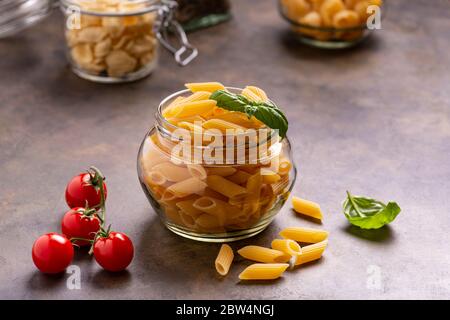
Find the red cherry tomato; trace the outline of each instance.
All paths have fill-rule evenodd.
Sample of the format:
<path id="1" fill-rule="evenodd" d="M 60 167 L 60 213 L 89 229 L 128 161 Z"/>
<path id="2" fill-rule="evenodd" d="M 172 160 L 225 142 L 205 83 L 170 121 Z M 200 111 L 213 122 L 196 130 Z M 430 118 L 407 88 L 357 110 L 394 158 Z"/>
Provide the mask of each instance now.
<path id="1" fill-rule="evenodd" d="M 125 234 L 118 232 L 110 232 L 107 237 L 101 237 L 96 240 L 94 246 L 94 256 L 97 262 L 106 270 L 115 272 L 123 270 L 131 263 L 134 253 L 134 248 L 131 240 Z"/>
<path id="2" fill-rule="evenodd" d="M 62 272 L 68 267 L 72 260 L 74 255 L 74 250 L 72 244 L 66 236 L 54 233 L 51 233 L 40 236 L 34 243 L 32 250 L 32 255 L 33 261 L 36 266 L 41 272 L 53 274 Z"/>
<path id="3" fill-rule="evenodd" d="M 91 180 L 92 176 L 88 173 L 82 173 L 72 178 L 72 180 L 67 184 L 65 196 L 67 204 L 70 208 L 81 207 L 85 207 L 87 203 L 90 208 L 98 206 L 101 202 L 100 190 L 96 190 L 95 183 Z M 105 201 L 107 196 L 107 190 L 106 185 L 104 182 L 103 184 L 105 192 Z"/>
<path id="4" fill-rule="evenodd" d="M 62 233 L 70 239 L 73 238 L 81 238 L 93 240 L 96 234 L 100 228 L 100 221 L 96 214 L 94 213 L 88 216 L 86 214 L 89 210 L 89 208 L 87 212 L 85 208 L 76 207 L 66 212 L 62 220 Z M 89 242 L 80 240 L 77 240 L 73 242 L 81 246 L 89 245 Z"/>

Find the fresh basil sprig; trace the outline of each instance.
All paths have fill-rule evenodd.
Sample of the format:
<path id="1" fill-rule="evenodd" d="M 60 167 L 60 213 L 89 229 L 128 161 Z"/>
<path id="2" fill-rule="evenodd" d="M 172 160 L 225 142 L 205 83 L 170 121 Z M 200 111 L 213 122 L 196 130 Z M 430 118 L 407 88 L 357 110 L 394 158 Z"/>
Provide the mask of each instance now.
<path id="1" fill-rule="evenodd" d="M 218 107 L 231 111 L 236 111 L 244 113 L 250 118 L 253 116 L 268 126 L 273 129 L 278 129 L 280 137 L 284 138 L 288 129 L 288 120 L 279 108 L 271 101 L 265 102 L 257 102 L 249 100 L 245 96 L 228 92 L 224 90 L 217 90 L 211 94 L 210 99 L 215 100 Z"/>
<path id="2" fill-rule="evenodd" d="M 393 221 L 400 212 L 401 210 L 397 203 L 393 202 L 389 202 L 387 205 L 380 201 L 371 198 L 359 196 L 354 196 L 347 191 L 347 198 L 343 204 L 343 210 L 346 217 L 350 223 L 363 229 L 378 229 Z"/>

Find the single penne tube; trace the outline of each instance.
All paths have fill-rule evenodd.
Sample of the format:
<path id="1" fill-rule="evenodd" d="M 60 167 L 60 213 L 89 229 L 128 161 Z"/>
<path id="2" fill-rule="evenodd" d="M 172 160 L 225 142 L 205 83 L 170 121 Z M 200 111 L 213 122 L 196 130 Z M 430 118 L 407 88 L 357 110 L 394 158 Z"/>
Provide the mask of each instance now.
<path id="1" fill-rule="evenodd" d="M 283 193 L 286 187 L 288 186 L 289 182 L 289 177 L 288 175 L 284 175 L 278 182 L 271 184 L 270 185 L 270 186 L 274 195 L 278 195 Z"/>
<path id="2" fill-rule="evenodd" d="M 163 110 L 162 114 L 164 118 L 168 118 L 174 115 L 173 114 L 173 113 L 175 105 L 176 105 L 185 99 L 184 97 L 180 96 L 176 98 Z"/>
<path id="3" fill-rule="evenodd" d="M 215 261 L 215 266 L 216 270 L 220 275 L 224 276 L 228 274 L 231 265 L 234 258 L 234 254 L 232 248 L 227 244 L 222 244 L 221 248 Z"/>
<path id="4" fill-rule="evenodd" d="M 176 208 L 170 206 L 162 205 L 163 210 L 164 214 L 169 221 L 175 224 L 179 225 L 183 225 L 183 222 L 179 214 L 179 210 Z"/>
<path id="5" fill-rule="evenodd" d="M 188 171 L 192 177 L 195 177 L 201 180 L 202 180 L 206 179 L 207 175 L 207 172 L 203 166 L 196 164 L 188 164 L 187 167 Z"/>
<path id="6" fill-rule="evenodd" d="M 156 171 L 151 171 L 147 173 L 146 174 L 144 178 L 145 178 L 145 182 L 149 185 L 164 185 L 167 181 L 166 177 L 160 172 Z"/>
<path id="7" fill-rule="evenodd" d="M 244 208 L 244 212 L 251 214 L 255 213 L 259 209 L 260 203 L 260 197 L 262 182 L 262 177 L 259 171 L 252 175 L 248 180 L 246 185 L 247 195 L 245 199 Z"/>
<path id="8" fill-rule="evenodd" d="M 236 208 L 226 202 L 214 198 L 208 197 L 201 197 L 193 202 L 193 207 L 203 212 L 213 216 L 217 217 L 222 224 L 227 220 L 227 216 L 237 211 Z"/>
<path id="9" fill-rule="evenodd" d="M 214 175 L 226 177 L 232 175 L 238 170 L 233 167 L 227 166 L 225 168 L 225 166 L 223 167 L 208 167 L 206 170 L 208 175 Z"/>
<path id="10" fill-rule="evenodd" d="M 221 222 L 217 216 L 210 215 L 205 213 L 205 214 L 200 215 L 199 217 L 195 219 L 196 225 L 197 225 L 206 230 L 210 230 L 212 231 L 218 228 L 223 226 L 223 222 Z"/>
<path id="11" fill-rule="evenodd" d="M 196 219 L 192 216 L 186 213 L 182 210 L 179 210 L 179 215 L 182 222 L 184 226 L 189 227 L 187 228 L 195 229 L 196 223 Z"/>
<path id="12" fill-rule="evenodd" d="M 178 104 L 183 103 L 195 102 L 196 101 L 208 100 L 211 95 L 211 92 L 205 91 L 196 91 L 196 92 L 189 96 L 184 98 L 180 101 L 179 100 Z"/>
<path id="13" fill-rule="evenodd" d="M 215 191 L 208 187 L 206 187 L 204 191 L 200 194 L 202 196 L 209 197 L 221 200 L 225 202 L 227 202 L 229 198 Z"/>
<path id="14" fill-rule="evenodd" d="M 278 172 L 281 175 L 287 175 L 292 167 L 292 163 L 287 159 L 285 158 L 281 158 L 280 160 Z"/>
<path id="15" fill-rule="evenodd" d="M 227 133 L 228 130 L 241 130 L 243 133 L 246 129 L 246 128 L 239 125 L 235 124 L 234 123 L 219 119 L 211 119 L 202 123 L 203 128 L 208 130 L 209 129 L 217 129 L 221 131 L 223 133 Z"/>
<path id="16" fill-rule="evenodd" d="M 185 180 L 191 177 L 191 175 L 188 170 L 187 168 L 178 166 L 174 164 L 171 162 L 166 162 L 156 165 L 152 170 L 158 172 L 162 175 L 167 179 L 167 181 L 173 182 L 177 182 Z"/>
<path id="17" fill-rule="evenodd" d="M 271 244 L 272 249 L 274 249 L 285 253 L 286 254 L 290 255 L 291 257 L 301 253 L 303 251 L 302 250 L 299 244 L 293 240 L 287 239 L 274 239 Z"/>
<path id="18" fill-rule="evenodd" d="M 323 217 L 320 206 L 316 203 L 308 200 L 299 198 L 294 196 L 292 199 L 292 202 L 294 210 L 298 213 L 306 215 L 317 219 L 322 220 Z"/>
<path id="19" fill-rule="evenodd" d="M 227 179 L 235 183 L 240 185 L 246 183 L 249 178 L 251 175 L 248 173 L 244 171 L 239 170 L 237 171 L 231 175 L 227 176 Z"/>
<path id="20" fill-rule="evenodd" d="M 283 263 L 262 264 L 256 263 L 258 264 L 253 264 L 249 266 L 239 275 L 239 279 L 244 280 L 273 280 L 279 278 L 285 271 L 289 266 L 289 264 Z"/>
<path id="21" fill-rule="evenodd" d="M 158 150 L 156 146 L 151 141 L 150 143 L 151 145 L 146 153 L 144 153 L 142 160 L 142 167 L 144 172 L 148 172 L 152 171 L 153 167 L 158 164 L 168 161 L 168 156 L 162 152 Z"/>
<path id="22" fill-rule="evenodd" d="M 320 242 L 328 238 L 328 232 L 323 230 L 307 228 L 299 227 L 290 227 L 283 229 L 280 233 L 281 236 L 286 239 L 290 239 L 298 242 L 305 243 L 315 243 Z"/>
<path id="23" fill-rule="evenodd" d="M 193 132 L 201 132 L 202 129 L 201 126 L 199 126 L 193 123 L 189 122 L 182 121 L 177 124 L 179 128 L 185 129 L 190 131 Z"/>
<path id="24" fill-rule="evenodd" d="M 258 102 L 262 100 L 260 97 L 251 90 L 247 88 L 246 88 L 242 90 L 241 94 L 247 98 L 248 100 Z"/>
<path id="25" fill-rule="evenodd" d="M 190 200 L 177 201 L 175 205 L 182 211 L 187 214 L 195 218 L 203 214 L 203 211 L 200 210 L 194 207 L 194 202 L 198 199 L 188 199 Z"/>
<path id="26" fill-rule="evenodd" d="M 217 114 L 217 113 L 213 115 L 215 119 L 220 119 L 229 122 L 233 123 L 242 127 L 249 128 L 259 128 L 264 125 L 260 122 L 260 121 L 253 117 L 250 119 L 244 114 L 239 112 L 235 112 L 231 111 L 232 112 L 228 112 Z M 220 108 L 218 109 L 225 110 L 221 108 Z"/>
<path id="27" fill-rule="evenodd" d="M 320 242 L 305 246 L 302 248 L 302 252 L 296 256 L 296 259 L 294 265 L 298 265 L 307 263 L 321 258 L 323 253 L 326 248 L 328 244 L 328 240 L 325 240 Z"/>
<path id="28" fill-rule="evenodd" d="M 199 115 L 201 116 L 208 113 L 212 111 L 212 110 L 216 105 L 216 100 L 203 100 L 201 101 L 197 101 L 177 104 L 174 108 L 175 108 L 174 113 L 175 111 L 174 117 L 179 118 L 191 117 L 195 115 Z"/>
<path id="29" fill-rule="evenodd" d="M 218 90 L 225 90 L 225 86 L 218 82 L 204 82 L 202 83 L 186 83 L 185 86 L 193 92 L 204 91 L 211 92 L 211 93 Z"/>
<path id="30" fill-rule="evenodd" d="M 250 246 L 246 246 L 238 250 L 239 255 L 246 259 L 264 263 L 283 263 L 289 261 L 291 256 L 281 251 L 263 247 L 251 245 Z"/>
<path id="31" fill-rule="evenodd" d="M 265 168 L 261 168 L 262 182 L 268 184 L 270 184 L 278 182 L 282 178 L 278 174 L 270 170 Z"/>
<path id="32" fill-rule="evenodd" d="M 221 176 L 215 175 L 211 175 L 207 177 L 206 182 L 208 186 L 215 191 L 228 197 L 229 198 L 233 198 L 242 197 L 246 195 L 247 191 L 245 188 L 230 181 Z"/>
<path id="33" fill-rule="evenodd" d="M 198 115 L 194 115 L 196 116 L 181 118 L 183 119 L 173 117 L 167 118 L 166 119 L 168 122 L 174 125 L 177 125 L 182 122 L 189 122 L 193 124 L 200 124 L 204 122 L 205 120 L 204 118 Z"/>
<path id="34" fill-rule="evenodd" d="M 247 89 L 251 91 L 261 99 L 261 101 L 267 102 L 269 100 L 267 94 L 266 95 L 265 91 L 258 87 L 254 86 L 246 86 L 245 90 L 246 89 Z"/>
<path id="35" fill-rule="evenodd" d="M 199 179 L 195 177 L 192 177 L 185 180 L 175 183 L 166 189 L 176 195 L 176 197 L 181 198 L 187 196 L 191 194 L 198 194 L 202 192 L 203 192 L 206 187 L 206 183 Z"/>

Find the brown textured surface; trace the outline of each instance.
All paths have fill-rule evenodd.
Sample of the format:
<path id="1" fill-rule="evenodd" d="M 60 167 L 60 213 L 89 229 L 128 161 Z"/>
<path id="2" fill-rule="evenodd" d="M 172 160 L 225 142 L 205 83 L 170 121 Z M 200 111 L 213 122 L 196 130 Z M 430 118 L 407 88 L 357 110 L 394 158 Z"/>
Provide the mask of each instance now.
<path id="1" fill-rule="evenodd" d="M 64 52 L 61 16 L 56 12 L 50 19 L 15 38 L 0 41 L 0 285 L 0 298 L 240 298 L 353 298 L 450 298 L 449 242 L 450 212 L 450 6 L 449 1 L 393 0 L 383 29 L 357 49 L 335 52 L 319 51 L 296 44 L 287 37 L 287 27 L 276 11 L 275 1 L 233 1 L 234 21 L 190 35 L 192 42 L 199 47 L 201 55 L 191 66 L 178 68 L 168 54 L 163 51 L 161 65 L 151 77 L 129 85 L 97 85 L 78 78 L 67 68 Z M 247 263 L 242 261 L 235 264 L 227 278 L 220 280 L 212 267 L 219 245 L 198 243 L 178 237 L 162 227 L 140 188 L 136 173 L 136 155 L 141 139 L 152 122 L 156 106 L 163 97 L 181 88 L 185 81 L 217 80 L 233 86 L 260 85 L 285 109 L 290 121 L 289 134 L 294 144 L 299 177 L 293 193 L 320 202 L 325 214 L 323 227 L 331 232 L 329 248 L 321 261 L 285 275 L 283 279 L 265 284 L 238 284 L 237 276 Z M 38 273 L 32 264 L 30 252 L 33 241 L 42 233 L 59 230 L 60 217 L 66 209 L 63 194 L 68 178 L 92 164 L 102 168 L 107 177 L 109 222 L 132 237 L 136 247 L 136 257 L 127 272 L 115 275 L 104 272 L 84 255 L 79 254 L 73 263 L 82 269 L 82 290 L 67 290 L 66 276 L 50 277 Z M 398 201 L 403 211 L 392 225 L 379 231 L 363 232 L 349 226 L 340 209 L 346 189 L 381 199 Z M 269 228 L 257 237 L 233 244 L 234 249 L 248 243 L 268 245 L 282 227 L 291 225 L 314 226 L 313 222 L 295 216 L 287 205 Z M 366 287 L 371 265 L 379 266 L 383 287 L 377 291 Z"/>

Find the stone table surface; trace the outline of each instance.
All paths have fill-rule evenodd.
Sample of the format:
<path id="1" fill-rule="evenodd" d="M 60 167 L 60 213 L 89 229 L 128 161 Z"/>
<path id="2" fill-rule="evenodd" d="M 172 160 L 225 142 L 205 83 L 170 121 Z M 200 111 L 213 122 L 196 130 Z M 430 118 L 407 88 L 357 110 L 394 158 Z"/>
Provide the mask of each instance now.
<path id="1" fill-rule="evenodd" d="M 277 13 L 276 1 L 233 1 L 234 18 L 231 22 L 190 34 L 190 39 L 200 50 L 200 57 L 187 67 L 179 68 L 167 52 L 162 51 L 160 65 L 151 77 L 134 83 L 121 85 L 100 85 L 80 79 L 69 70 L 65 56 L 61 14 L 56 12 L 47 20 L 15 37 L 0 42 L 0 298 L 27 299 L 106 299 L 110 298 L 163 299 L 256 299 L 335 299 L 450 298 L 450 54 L 450 2 L 443 0 L 391 0 L 389 14 L 380 31 L 359 47 L 341 51 L 322 51 L 299 44 L 291 38 L 286 24 Z M 234 86 L 257 85 L 267 90 L 272 98 L 285 110 L 290 122 L 289 134 L 292 140 L 299 174 L 293 193 L 320 203 L 325 215 L 322 227 L 330 232 L 329 246 L 322 260 L 287 274 L 279 280 L 267 283 L 241 284 L 236 277 L 248 263 L 239 260 L 225 279 L 219 278 L 212 265 L 220 246 L 184 239 L 163 228 L 137 182 L 136 157 L 141 138 L 153 123 L 155 110 L 160 100 L 189 82 L 215 80 Z M 125 273 L 113 274 L 104 271 L 83 252 L 77 253 L 73 263 L 81 268 L 81 289 L 69 290 L 66 284 L 69 275 L 45 276 L 35 269 L 30 254 L 33 241 L 41 234 L 59 230 L 60 219 L 65 211 L 64 188 L 69 179 L 93 163 L 107 175 L 109 194 L 107 205 L 109 222 L 132 238 L 136 248 L 134 261 Z M 363 231 L 350 226 L 340 210 L 347 188 L 355 193 L 398 202 L 403 210 L 393 224 L 377 231 Z M 257 237 L 231 244 L 236 249 L 247 244 L 268 245 L 282 228 L 291 225 L 317 227 L 316 223 L 297 216 L 286 204 L 271 226 Z"/>

